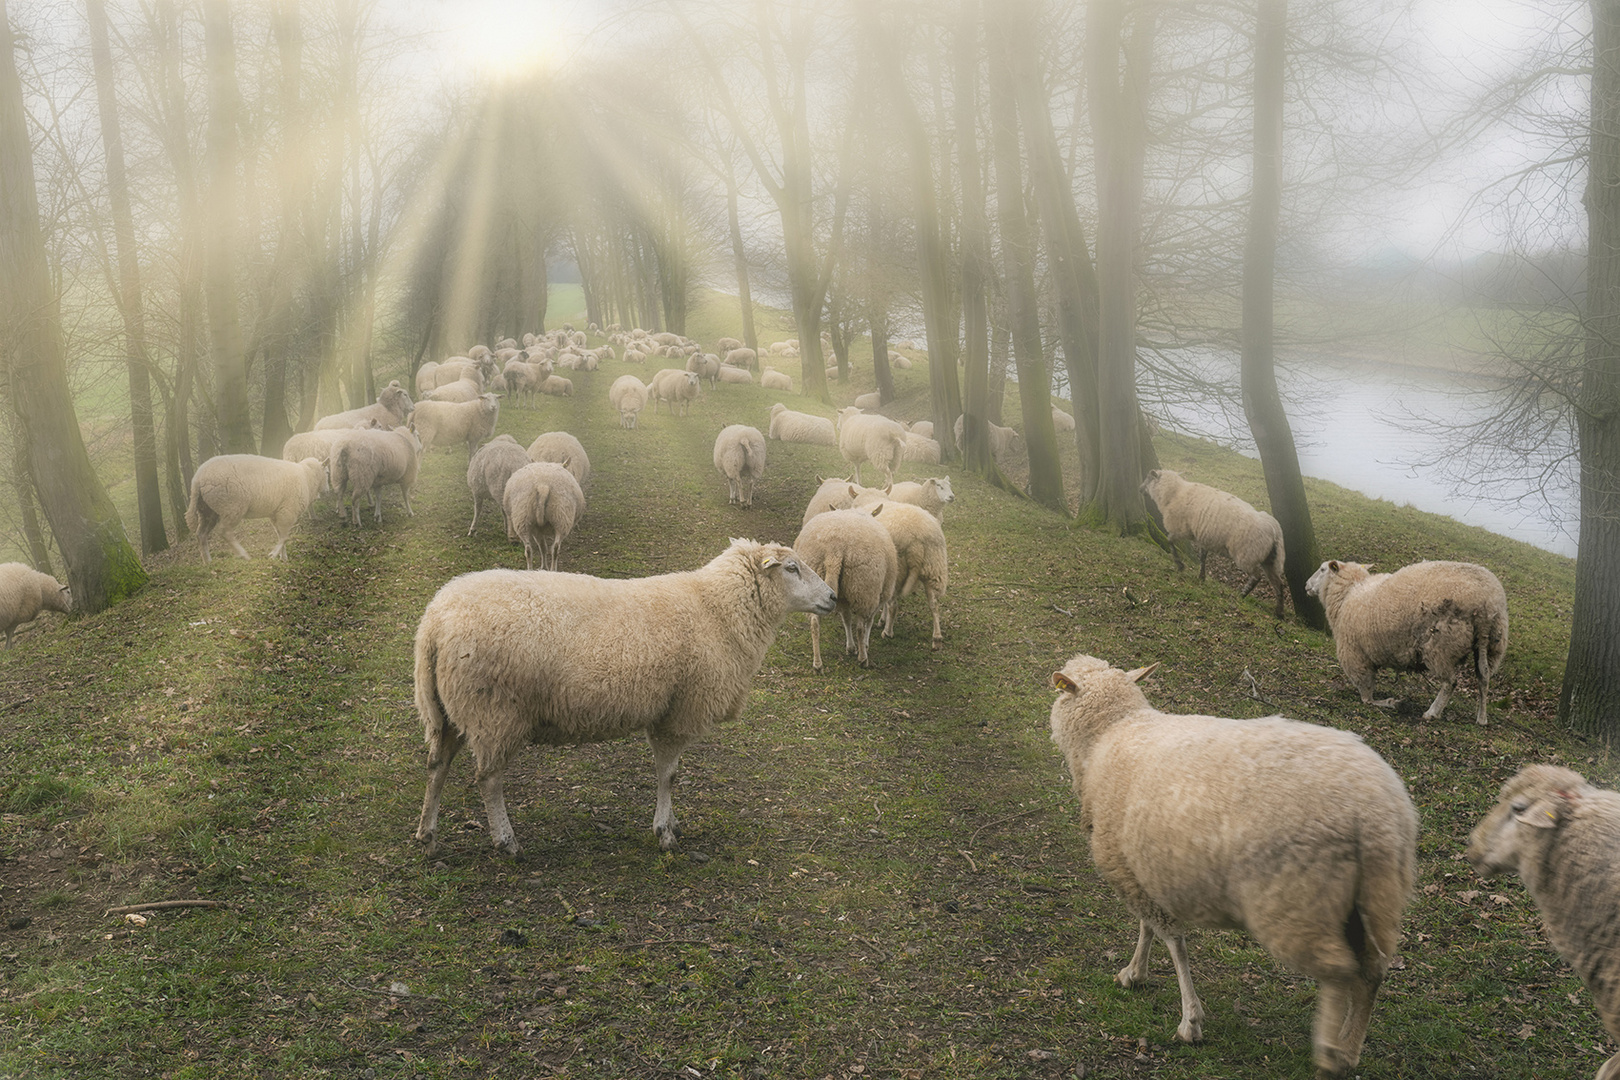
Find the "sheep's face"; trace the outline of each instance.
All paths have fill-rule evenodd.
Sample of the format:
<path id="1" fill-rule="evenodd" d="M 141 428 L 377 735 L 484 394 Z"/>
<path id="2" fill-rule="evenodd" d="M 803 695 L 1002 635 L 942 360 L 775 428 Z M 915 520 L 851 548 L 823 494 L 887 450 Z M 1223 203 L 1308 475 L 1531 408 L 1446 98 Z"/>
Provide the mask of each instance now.
<path id="1" fill-rule="evenodd" d="M 1329 582 L 1337 578 L 1349 582 L 1364 580 L 1369 577 L 1368 568 L 1358 563 L 1329 560 L 1324 562 L 1308 580 L 1306 585 L 1307 593 L 1320 599 L 1324 598 Z"/>
<path id="2" fill-rule="evenodd" d="M 1488 878 L 1500 873 L 1519 871 L 1525 856 L 1538 847 L 1539 832 L 1558 828 L 1577 803 L 1586 784 L 1584 778 L 1574 771 L 1549 765 L 1535 764 L 1524 768 L 1504 785 L 1499 800 L 1471 832 L 1466 857 L 1481 877 Z"/>
<path id="3" fill-rule="evenodd" d="M 932 484 L 935 489 L 936 495 L 942 503 L 949 503 L 955 500 L 950 478 L 946 476 L 941 478 L 932 478 L 926 482 Z"/>
<path id="4" fill-rule="evenodd" d="M 788 612 L 806 612 L 819 616 L 829 616 L 836 608 L 836 592 L 790 548 L 771 547 L 763 551 L 760 568 L 763 573 L 773 575 L 779 581 L 786 600 Z"/>
<path id="5" fill-rule="evenodd" d="M 54 592 L 49 595 L 47 606 L 51 607 L 58 612 L 67 613 L 72 612 L 72 598 L 70 586 L 63 583 Z"/>
<path id="6" fill-rule="evenodd" d="M 1158 503 L 1157 492 L 1162 478 L 1171 471 L 1156 469 L 1150 471 L 1139 487 L 1139 492 L 1144 496 L 1150 499 L 1156 504 Z"/>

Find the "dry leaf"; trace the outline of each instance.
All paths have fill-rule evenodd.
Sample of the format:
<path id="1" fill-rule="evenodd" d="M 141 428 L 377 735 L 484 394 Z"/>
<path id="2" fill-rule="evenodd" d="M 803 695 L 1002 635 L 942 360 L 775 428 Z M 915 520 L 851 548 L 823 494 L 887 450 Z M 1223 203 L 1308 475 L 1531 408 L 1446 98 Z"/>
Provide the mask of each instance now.
<path id="1" fill-rule="evenodd" d="M 1477 898 L 1481 893 L 1477 890 L 1466 890 L 1457 894 L 1459 899 L 1465 903 L 1470 903 Z"/>
<path id="2" fill-rule="evenodd" d="M 1529 1039 L 1535 1032 L 1535 1028 L 1530 1023 L 1525 1023 L 1517 1032 L 1518 1037 L 1522 1039 Z"/>

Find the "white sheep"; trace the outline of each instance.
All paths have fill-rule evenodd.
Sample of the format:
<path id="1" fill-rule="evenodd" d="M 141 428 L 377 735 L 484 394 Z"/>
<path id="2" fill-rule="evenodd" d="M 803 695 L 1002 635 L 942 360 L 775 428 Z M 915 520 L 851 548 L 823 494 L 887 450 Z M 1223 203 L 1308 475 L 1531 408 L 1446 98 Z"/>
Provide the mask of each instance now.
<path id="1" fill-rule="evenodd" d="M 791 376 L 775 369 L 767 367 L 761 372 L 760 385 L 766 389 L 774 389 L 792 392 L 793 384 Z"/>
<path id="2" fill-rule="evenodd" d="M 423 394 L 435 388 L 437 384 L 435 374 L 439 366 L 438 362 L 429 361 L 422 364 L 417 371 L 415 382 L 419 394 Z"/>
<path id="3" fill-rule="evenodd" d="M 1192 983 L 1184 939 L 1187 927 L 1243 928 L 1282 965 L 1315 979 L 1319 987 L 1312 1053 L 1320 1076 L 1341 1076 L 1358 1063 L 1372 1004 L 1398 947 L 1400 919 L 1414 885 L 1418 815 L 1400 779 L 1385 761 L 1352 733 L 1275 716 L 1253 720 L 1159 713 L 1136 684 L 1157 665 L 1126 672 L 1081 653 L 1052 676 L 1060 693 L 1051 710 L 1052 738 L 1066 757 L 1097 870 L 1140 922 L 1135 954 L 1115 978 L 1127 989 L 1144 982 L 1153 938 L 1164 941 L 1175 966 L 1183 1008 L 1177 1037 L 1189 1043 L 1201 1040 L 1204 1012 Z"/>
<path id="4" fill-rule="evenodd" d="M 819 488 L 808 503 L 801 524 L 807 524 L 811 518 L 832 510 L 853 508 L 857 498 L 874 493 L 881 494 L 881 489 L 861 487 L 850 480 L 842 478 L 823 479 L 818 477 Z"/>
<path id="5" fill-rule="evenodd" d="M 424 394 L 440 386 L 466 378 L 476 379 L 481 381 L 484 377 L 484 371 L 478 362 L 468 357 L 453 357 L 431 367 L 425 365 L 418 371 L 417 386 L 419 393 Z"/>
<path id="6" fill-rule="evenodd" d="M 707 379 L 713 389 L 722 366 L 718 357 L 712 354 L 695 353 L 687 359 L 686 369 L 699 375 L 700 379 Z"/>
<path id="7" fill-rule="evenodd" d="M 1054 405 L 1051 409 L 1055 431 L 1064 433 L 1076 431 L 1076 423 L 1072 415 Z"/>
<path id="8" fill-rule="evenodd" d="M 890 358 L 890 362 L 893 367 L 900 370 L 909 370 L 912 366 L 912 362 L 910 358 L 903 355 L 891 354 Z"/>
<path id="9" fill-rule="evenodd" d="M 1543 763 L 1525 766 L 1502 787 L 1499 800 L 1472 831 L 1465 856 L 1486 880 L 1500 873 L 1517 873 L 1537 906 L 1549 939 L 1557 953 L 1575 970 L 1595 1000 L 1600 1017 L 1613 1040 L 1620 1040 L 1620 942 L 1614 934 L 1615 912 L 1620 909 L 1620 871 L 1614 856 L 1620 848 L 1620 793 L 1592 786 L 1576 771 Z M 1620 1078 L 1620 1054 L 1613 1055 L 1596 1071 L 1597 1080 Z"/>
<path id="10" fill-rule="evenodd" d="M 547 395 L 567 397 L 573 395 L 573 384 L 571 380 L 565 377 L 556 375 L 550 375 L 545 378 L 539 387 L 540 392 Z"/>
<path id="11" fill-rule="evenodd" d="M 290 435 L 282 447 L 281 460 L 297 463 L 307 457 L 313 457 L 325 464 L 329 463 L 334 446 L 346 438 L 349 432 L 356 429 L 344 427 L 314 430 Z M 388 430 L 378 425 L 373 425 L 358 430 Z"/>
<path id="12" fill-rule="evenodd" d="M 874 520 L 875 510 L 843 509 L 822 513 L 806 521 L 793 547 L 836 593 L 838 612 L 846 633 L 846 655 L 855 655 L 861 667 L 870 667 L 869 648 L 872 626 L 893 598 L 899 574 L 898 556 L 888 530 Z M 813 671 L 823 670 L 820 646 L 820 617 L 810 614 Z"/>
<path id="13" fill-rule="evenodd" d="M 789 547 L 735 539 L 725 551 L 699 570 L 639 579 L 606 580 L 582 575 L 495 570 L 459 576 L 442 587 L 424 611 L 415 640 L 415 696 L 428 750 L 428 782 L 416 839 L 436 848 L 438 805 L 449 767 L 463 744 L 473 753 L 492 843 L 512 855 L 520 850 L 504 805 L 503 782 L 507 760 L 527 742 L 567 745 L 620 738 L 644 732 L 652 748 L 658 788 L 653 833 L 666 851 L 677 844 L 678 826 L 672 807 L 671 784 L 683 749 L 719 723 L 739 717 L 753 690 L 753 680 L 789 612 L 832 613 L 834 593 Z"/>
<path id="14" fill-rule="evenodd" d="M 68 614 L 72 611 L 71 589 L 50 575 L 18 562 L 0 563 L 0 629 L 4 632 L 8 651 L 12 647 L 14 632 L 18 626 L 33 621 L 42 611 L 49 610 Z"/>
<path id="15" fill-rule="evenodd" d="M 986 425 L 993 459 L 1000 462 L 1012 455 L 1022 443 L 1022 436 L 1015 429 L 999 425 L 987 420 Z M 954 434 L 958 446 L 963 445 L 964 417 L 958 414 L 954 426 Z"/>
<path id="16" fill-rule="evenodd" d="M 939 443 L 932 438 L 907 431 L 901 455 L 902 461 L 913 461 L 924 464 L 940 464 L 942 459 L 942 450 Z"/>
<path id="17" fill-rule="evenodd" d="M 502 373 L 509 393 L 532 404 L 534 395 L 540 392 L 542 384 L 553 373 L 553 363 L 549 360 L 533 363 L 515 359 L 507 362 Z"/>
<path id="18" fill-rule="evenodd" d="M 859 395 L 855 398 L 853 404 L 856 409 L 867 411 L 876 410 L 881 407 L 881 394 L 875 391 Z"/>
<path id="19" fill-rule="evenodd" d="M 718 374 L 718 381 L 730 384 L 752 384 L 753 380 L 751 372 L 747 369 L 731 367 L 722 367 Z"/>
<path id="20" fill-rule="evenodd" d="M 469 457 L 478 444 L 492 435 L 498 421 L 499 399 L 493 394 L 486 393 L 473 402 L 422 402 L 417 406 L 410 425 L 422 442 L 424 453 L 439 445 L 465 444 Z"/>
<path id="21" fill-rule="evenodd" d="M 1185 567 L 1178 548 L 1181 541 L 1189 541 L 1200 557 L 1200 581 L 1205 579 L 1208 553 L 1213 552 L 1229 556 L 1250 579 L 1240 595 L 1247 596 L 1257 585 L 1262 575 L 1270 581 L 1276 593 L 1275 618 L 1283 618 L 1286 597 L 1284 540 L 1277 520 L 1237 497 L 1213 487 L 1185 480 L 1178 472 L 1166 469 L 1152 470 L 1140 486 L 1140 492 L 1156 506 L 1169 541 L 1177 570 Z"/>
<path id="22" fill-rule="evenodd" d="M 954 494 L 949 475 L 943 477 L 929 478 L 921 482 L 904 481 L 894 483 L 883 489 L 867 489 L 855 498 L 853 505 L 857 507 L 868 506 L 884 500 L 911 504 L 923 508 L 942 523 L 944 506 L 954 500 Z"/>
<path id="23" fill-rule="evenodd" d="M 407 427 L 401 426 L 389 431 L 355 430 L 334 446 L 330 467 L 330 484 L 337 494 L 340 511 L 347 490 L 354 525 L 361 525 L 359 504 L 362 494 L 368 496 L 373 509 L 375 522 L 380 525 L 382 518 L 382 487 L 392 484 L 399 484 L 407 516 L 415 516 L 410 504 L 410 493 L 415 487 L 422 451 L 420 439 Z"/>
<path id="24" fill-rule="evenodd" d="M 730 337 L 723 337 L 717 340 L 715 347 L 718 354 L 723 355 L 737 349 L 741 349 L 745 347 L 745 343 L 738 339 Z"/>
<path id="25" fill-rule="evenodd" d="M 397 381 L 392 382 L 379 393 L 377 402 L 371 405 L 338 413 L 321 418 L 314 425 L 314 430 L 324 430 L 378 426 L 389 429 L 406 423 L 413 413 L 412 401 L 403 387 Z"/>
<path id="26" fill-rule="evenodd" d="M 757 358 L 756 350 L 744 347 L 730 350 L 724 354 L 723 365 L 745 368 L 753 367 Z"/>
<path id="27" fill-rule="evenodd" d="M 932 440 L 934 435 L 934 425 L 932 421 L 924 420 L 920 420 L 912 423 L 908 426 L 908 434 L 912 434 Z"/>
<path id="28" fill-rule="evenodd" d="M 474 534 L 485 499 L 500 507 L 504 522 L 505 512 L 503 501 L 506 485 L 511 475 L 532 462 L 525 449 L 510 434 L 501 434 L 482 446 L 470 457 L 467 474 L 467 481 L 474 500 L 473 516 L 467 536 Z M 506 532 L 509 539 L 516 536 L 511 524 L 506 522 Z"/>
<path id="29" fill-rule="evenodd" d="M 611 405 L 619 415 L 621 427 L 633 429 L 637 427 L 639 413 L 646 405 L 649 394 L 647 386 L 636 376 L 627 374 L 619 377 L 610 387 L 608 396 Z"/>
<path id="30" fill-rule="evenodd" d="M 482 383 L 478 379 L 465 378 L 449 383 L 443 384 L 423 395 L 423 400 L 436 401 L 465 402 L 477 399 L 484 391 Z"/>
<path id="31" fill-rule="evenodd" d="M 204 565 L 210 561 L 210 539 L 216 528 L 242 559 L 250 556 L 233 534 L 236 526 L 246 519 L 269 518 L 278 538 L 268 554 L 286 560 L 285 545 L 292 526 L 317 497 L 330 490 L 327 467 L 313 456 L 294 463 L 246 453 L 214 456 L 201 463 L 194 474 L 185 518 L 189 528 L 197 535 Z"/>
<path id="32" fill-rule="evenodd" d="M 532 462 L 549 462 L 565 466 L 581 486 L 589 481 L 591 470 L 590 461 L 583 446 L 577 438 L 568 432 L 554 431 L 536 437 L 526 450 Z"/>
<path id="33" fill-rule="evenodd" d="M 547 461 L 529 463 L 511 474 L 503 491 L 502 506 L 508 527 L 524 545 L 528 570 L 532 570 L 538 560 L 542 570 L 556 570 L 561 546 L 585 510 L 585 497 L 578 481 L 565 465 Z"/>
<path id="34" fill-rule="evenodd" d="M 860 464 L 868 461 L 883 474 L 885 484 L 893 482 L 893 473 L 902 459 L 907 434 L 898 422 L 879 415 L 861 414 L 857 408 L 849 407 L 839 413 L 838 445 L 841 454 L 855 469 L 856 482 L 860 482 Z"/>
<path id="35" fill-rule="evenodd" d="M 747 509 L 752 506 L 753 488 L 765 472 L 766 452 L 764 436 L 754 427 L 734 423 L 724 428 L 717 437 L 713 452 L 713 464 L 728 483 L 729 503 L 736 503 Z"/>
<path id="36" fill-rule="evenodd" d="M 1448 704 L 1463 664 L 1470 663 L 1480 682 L 1476 723 L 1486 726 L 1489 683 L 1504 659 L 1508 637 L 1508 616 L 1505 592 L 1499 580 L 1487 569 L 1472 563 L 1428 561 L 1411 564 L 1391 574 L 1372 574 L 1362 564 L 1328 560 L 1307 581 L 1307 592 L 1322 599 L 1342 669 L 1365 703 L 1392 708 L 1395 699 L 1372 700 L 1377 668 L 1425 672 L 1440 683 L 1440 690 L 1423 718 L 1437 719 Z"/>
<path id="37" fill-rule="evenodd" d="M 888 530 L 896 548 L 900 563 L 898 584 L 887 609 L 882 637 L 893 637 L 901 599 L 910 595 L 918 585 L 922 585 L 932 614 L 931 649 L 938 649 L 943 639 L 939 606 L 948 586 L 948 556 L 945 538 L 939 520 L 920 506 L 886 500 L 874 504 L 875 519 Z"/>
<path id="38" fill-rule="evenodd" d="M 656 373 L 648 385 L 654 402 L 655 414 L 659 402 L 666 403 L 673 416 L 676 404 L 680 404 L 682 416 L 688 414 L 690 403 L 696 399 L 700 392 L 700 379 L 696 373 L 674 368 L 665 368 Z"/>
<path id="39" fill-rule="evenodd" d="M 769 411 L 768 438 L 789 442 L 833 446 L 837 445 L 836 428 L 830 419 L 787 409 L 785 404 L 779 402 L 772 405 Z"/>

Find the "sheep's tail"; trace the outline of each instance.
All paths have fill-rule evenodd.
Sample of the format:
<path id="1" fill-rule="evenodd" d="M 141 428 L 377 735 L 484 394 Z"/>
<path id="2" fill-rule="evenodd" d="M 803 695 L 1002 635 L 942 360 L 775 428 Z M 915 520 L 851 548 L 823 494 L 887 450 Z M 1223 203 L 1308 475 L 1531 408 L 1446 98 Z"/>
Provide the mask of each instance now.
<path id="1" fill-rule="evenodd" d="M 1505 618 L 1501 612 L 1489 610 L 1480 614 L 1476 621 L 1474 640 L 1476 673 L 1480 681 L 1482 695 L 1492 674 L 1500 665 L 1505 654 L 1507 642 L 1507 628 Z"/>
<path id="2" fill-rule="evenodd" d="M 822 576 L 823 580 L 833 591 L 836 597 L 842 598 L 843 592 L 840 586 L 840 580 L 842 569 L 843 553 L 835 548 L 828 551 Z"/>
<path id="3" fill-rule="evenodd" d="M 1374 986 L 1380 984 L 1398 949 L 1401 916 L 1411 896 L 1415 878 L 1415 822 L 1408 821 L 1404 830 L 1391 815 L 1377 827 L 1363 831 L 1358 850 L 1359 873 L 1354 903 L 1345 923 L 1346 939 L 1357 959 L 1363 978 Z"/>
<path id="4" fill-rule="evenodd" d="M 416 635 L 414 673 L 415 701 L 424 731 L 424 737 L 430 762 L 439 761 L 450 726 L 449 720 L 437 687 L 437 661 L 438 647 L 436 630 L 426 615 Z"/>
<path id="5" fill-rule="evenodd" d="M 331 460 L 331 473 L 330 482 L 341 510 L 345 497 L 345 491 L 349 478 L 350 445 L 346 441 L 341 444 Z"/>
<path id="6" fill-rule="evenodd" d="M 218 521 L 218 514 L 208 505 L 201 492 L 201 486 L 193 480 L 189 502 L 185 514 L 185 520 L 189 529 L 195 534 L 211 531 Z M 206 530 L 201 527 L 206 523 Z"/>

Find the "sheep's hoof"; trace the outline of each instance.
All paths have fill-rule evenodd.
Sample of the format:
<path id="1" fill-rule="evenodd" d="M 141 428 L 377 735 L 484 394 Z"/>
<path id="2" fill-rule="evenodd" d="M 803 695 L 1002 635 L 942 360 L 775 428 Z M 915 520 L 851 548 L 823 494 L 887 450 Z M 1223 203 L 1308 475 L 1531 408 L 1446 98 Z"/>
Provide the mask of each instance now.
<path id="1" fill-rule="evenodd" d="M 1180 1040 L 1187 1043 L 1196 1043 L 1202 1041 L 1201 1023 L 1191 1019 L 1186 1019 L 1178 1026 L 1177 1035 Z"/>
<path id="2" fill-rule="evenodd" d="M 1132 967 L 1128 966 L 1119 971 L 1116 975 L 1116 982 L 1121 988 L 1132 989 L 1145 981 L 1135 973 Z"/>
<path id="3" fill-rule="evenodd" d="M 1395 698 L 1387 698 L 1367 702 L 1375 707 L 1382 709 L 1391 710 L 1395 709 L 1399 704 L 1399 699 Z M 1432 717 L 1425 715 L 1425 719 L 1432 719 Z"/>
<path id="4" fill-rule="evenodd" d="M 660 847 L 663 851 L 670 851 L 677 847 L 682 829 L 677 825 L 668 827 L 655 829 Z"/>
<path id="5" fill-rule="evenodd" d="M 437 852 L 437 830 L 426 834 L 419 832 L 414 836 L 415 842 L 425 844 L 424 859 L 432 859 Z"/>
<path id="6" fill-rule="evenodd" d="M 520 846 L 514 838 L 501 842 L 499 840 L 496 844 L 497 849 L 503 854 L 516 859 L 520 858 L 521 852 Z"/>
<path id="7" fill-rule="evenodd" d="M 942 642 L 942 638 L 935 638 L 931 640 L 931 649 L 938 650 L 941 646 Z"/>

